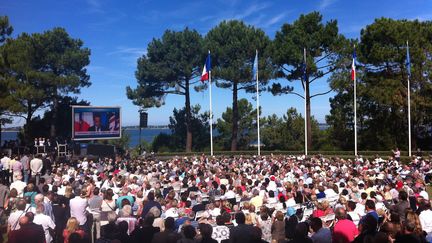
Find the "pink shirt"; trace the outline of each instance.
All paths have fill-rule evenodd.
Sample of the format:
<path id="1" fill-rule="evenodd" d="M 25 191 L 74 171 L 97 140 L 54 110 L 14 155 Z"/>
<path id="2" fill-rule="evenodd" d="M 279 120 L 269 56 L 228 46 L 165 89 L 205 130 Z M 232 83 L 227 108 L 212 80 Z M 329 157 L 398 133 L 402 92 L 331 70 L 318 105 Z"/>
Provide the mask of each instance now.
<path id="1" fill-rule="evenodd" d="M 338 220 L 334 227 L 333 236 L 333 242 L 344 243 L 348 243 L 353 241 L 358 234 L 358 230 L 354 223 L 347 219 L 343 219 L 345 220 Z"/>

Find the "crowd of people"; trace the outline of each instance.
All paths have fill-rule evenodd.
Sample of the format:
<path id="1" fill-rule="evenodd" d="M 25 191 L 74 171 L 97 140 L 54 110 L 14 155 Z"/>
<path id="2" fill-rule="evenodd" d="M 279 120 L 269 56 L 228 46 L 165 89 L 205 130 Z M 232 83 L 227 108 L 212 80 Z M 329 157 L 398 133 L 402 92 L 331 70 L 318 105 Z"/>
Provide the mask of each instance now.
<path id="1" fill-rule="evenodd" d="M 337 158 L 274 155 L 257 157 L 231 156 L 208 157 L 204 155 L 191 157 L 176 157 L 169 159 L 116 157 L 112 158 L 89 158 L 62 160 L 46 156 L 9 156 L 3 155 L 0 165 L 0 225 L 4 226 L 2 240 L 13 243 L 24 242 L 68 243 L 83 242 L 214 243 L 283 242 L 320 243 L 371 242 L 432 242 L 432 213 L 430 200 L 426 188 L 432 177 L 432 164 L 428 157 L 413 157 L 411 161 L 404 163 L 394 156 L 384 159 L 378 156 L 372 159 L 358 157 L 353 160 Z"/>

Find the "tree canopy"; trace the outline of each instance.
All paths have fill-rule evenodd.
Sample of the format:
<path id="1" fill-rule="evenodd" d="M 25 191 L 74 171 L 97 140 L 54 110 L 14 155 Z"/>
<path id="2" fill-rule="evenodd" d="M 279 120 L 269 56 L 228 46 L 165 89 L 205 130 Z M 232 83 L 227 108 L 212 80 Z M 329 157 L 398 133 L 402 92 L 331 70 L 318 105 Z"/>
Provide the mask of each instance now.
<path id="1" fill-rule="evenodd" d="M 252 76 L 252 65 L 254 60 L 256 49 L 260 55 L 258 64 L 259 74 L 259 84 L 261 88 L 267 84 L 273 73 L 273 67 L 269 59 L 269 47 L 271 42 L 269 38 L 262 30 L 246 24 L 241 21 L 235 20 L 230 21 L 223 21 L 208 32 L 205 38 L 207 49 L 211 50 L 213 54 L 213 70 L 212 74 L 218 87 L 232 90 L 232 110 L 231 149 L 233 151 L 237 150 L 239 135 L 239 124 L 238 92 L 242 90 L 249 92 L 255 92 L 255 82 Z"/>
<path id="2" fill-rule="evenodd" d="M 147 53 L 138 59 L 137 70 L 135 74 L 138 84 L 137 88 L 126 87 L 127 97 L 132 100 L 134 104 L 139 106 L 143 109 L 153 107 L 161 107 L 165 102 L 166 96 L 170 94 L 183 95 L 185 98 L 186 134 L 187 140 L 185 146 L 187 151 L 191 152 L 192 146 L 192 120 L 190 94 L 190 87 L 196 83 L 200 71 L 199 67 L 202 63 L 204 54 L 202 46 L 202 36 L 196 31 L 187 28 L 179 32 L 168 30 L 165 32 L 161 39 L 154 39 L 148 44 Z"/>

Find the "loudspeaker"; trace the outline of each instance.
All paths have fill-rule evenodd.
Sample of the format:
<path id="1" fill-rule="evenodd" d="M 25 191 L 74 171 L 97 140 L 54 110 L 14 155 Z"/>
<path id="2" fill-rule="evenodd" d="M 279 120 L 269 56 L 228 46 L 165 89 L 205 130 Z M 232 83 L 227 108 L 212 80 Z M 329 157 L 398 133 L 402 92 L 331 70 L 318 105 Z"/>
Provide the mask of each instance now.
<path id="1" fill-rule="evenodd" d="M 141 112 L 140 115 L 140 127 L 143 128 L 147 128 L 148 124 L 148 113 L 146 112 Z"/>

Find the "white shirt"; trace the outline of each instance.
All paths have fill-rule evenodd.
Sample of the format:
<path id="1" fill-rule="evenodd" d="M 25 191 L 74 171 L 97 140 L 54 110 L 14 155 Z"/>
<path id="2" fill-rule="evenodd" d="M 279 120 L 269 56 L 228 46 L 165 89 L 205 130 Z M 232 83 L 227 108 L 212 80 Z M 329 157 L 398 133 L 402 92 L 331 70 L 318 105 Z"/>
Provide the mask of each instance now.
<path id="1" fill-rule="evenodd" d="M 10 189 L 16 188 L 15 189 L 17 190 L 18 196 L 18 197 L 22 197 L 23 196 L 24 188 L 26 187 L 26 183 L 20 180 L 17 180 L 12 183 L 11 182 Z"/>
<path id="2" fill-rule="evenodd" d="M 87 199 L 77 196 L 70 200 L 70 209 L 71 217 L 76 217 L 80 225 L 84 225 L 85 224 L 87 220 L 86 213 L 87 205 L 88 207 Z"/>
<path id="3" fill-rule="evenodd" d="M 353 220 L 353 223 L 357 226 L 360 220 L 360 218 L 359 214 L 353 211 L 352 212 L 348 212 L 346 213 L 350 215 L 352 220 Z"/>
<path id="4" fill-rule="evenodd" d="M 228 227 L 227 226 L 219 225 L 221 226 L 217 225 L 219 226 L 214 226 L 213 229 L 212 238 L 216 240 L 220 243 L 221 241 L 229 239 L 230 231 Z"/>
<path id="5" fill-rule="evenodd" d="M 357 203 L 354 212 L 356 212 L 358 215 L 363 216 L 366 214 L 365 211 L 365 205 L 361 204 L 362 203 Z"/>
<path id="6" fill-rule="evenodd" d="M 41 159 L 35 158 L 30 161 L 30 167 L 32 174 L 32 175 L 36 175 L 36 174 L 41 172 L 43 165 L 43 163 Z"/>
<path id="7" fill-rule="evenodd" d="M 24 211 L 20 210 L 14 211 L 16 212 L 11 213 L 8 219 L 8 225 L 10 226 L 11 230 L 16 230 L 20 229 L 20 226 L 18 221 L 21 217 L 25 216 L 25 215 Z"/>
<path id="8" fill-rule="evenodd" d="M 52 238 L 49 232 L 49 228 L 54 229 L 56 226 L 53 221 L 49 216 L 42 214 L 36 214 L 33 221 L 34 223 L 42 226 L 44 230 L 46 241 L 48 243 L 52 242 Z"/>
<path id="9" fill-rule="evenodd" d="M 293 207 L 297 204 L 296 203 L 294 199 L 295 198 L 291 198 L 286 201 L 286 206 L 289 207 Z"/>
<path id="10" fill-rule="evenodd" d="M 3 167 L 3 170 L 9 170 L 9 166 L 10 162 L 11 159 L 6 156 L 4 156 L 0 161 Z"/>
<path id="11" fill-rule="evenodd" d="M 426 232 L 427 233 L 431 233 L 432 231 L 432 210 L 428 209 L 430 210 L 425 210 L 420 213 L 419 217 L 421 226 L 422 226 L 422 230 Z"/>

